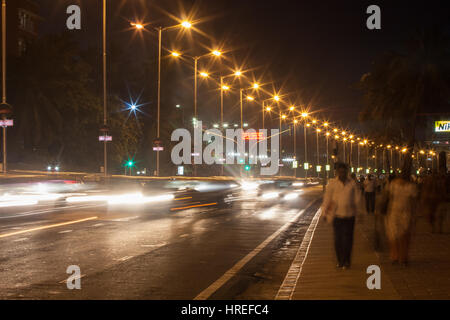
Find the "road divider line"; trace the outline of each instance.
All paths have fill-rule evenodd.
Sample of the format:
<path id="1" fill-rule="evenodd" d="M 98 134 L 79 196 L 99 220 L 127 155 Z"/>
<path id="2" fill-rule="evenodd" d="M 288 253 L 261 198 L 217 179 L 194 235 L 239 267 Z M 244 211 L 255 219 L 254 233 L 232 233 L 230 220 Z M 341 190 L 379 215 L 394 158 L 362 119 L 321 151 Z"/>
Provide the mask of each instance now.
<path id="1" fill-rule="evenodd" d="M 282 226 L 276 231 L 267 238 L 259 245 L 227 271 L 218 279 L 196 296 L 193 300 L 206 300 L 219 289 L 227 282 L 239 272 L 250 260 L 258 254 L 274 239 L 281 233 L 284 231 L 294 222 L 307 210 L 312 206 L 316 199 L 308 203 L 306 207 L 303 209 L 289 221 Z"/>
<path id="2" fill-rule="evenodd" d="M 303 238 L 302 242 L 292 263 L 286 275 L 284 280 L 277 293 L 275 300 L 291 300 L 292 298 L 302 271 L 303 265 L 306 260 L 314 234 L 320 218 L 321 213 L 321 209 L 319 208 L 313 218 L 310 225 L 307 230 Z"/>
<path id="3" fill-rule="evenodd" d="M 99 217 L 96 216 L 92 217 L 76 220 L 60 223 L 43 226 L 18 231 L 10 233 L 2 234 L 0 234 L 0 238 L 3 238 L 16 235 L 35 231 L 64 226 L 77 223 L 93 220 L 98 218 Z"/>
<path id="4" fill-rule="evenodd" d="M 216 205 L 218 204 L 215 202 L 214 203 L 210 203 L 195 205 L 188 206 L 175 208 L 171 208 L 170 210 L 172 211 L 177 210 L 181 210 L 191 208 L 202 207 Z"/>

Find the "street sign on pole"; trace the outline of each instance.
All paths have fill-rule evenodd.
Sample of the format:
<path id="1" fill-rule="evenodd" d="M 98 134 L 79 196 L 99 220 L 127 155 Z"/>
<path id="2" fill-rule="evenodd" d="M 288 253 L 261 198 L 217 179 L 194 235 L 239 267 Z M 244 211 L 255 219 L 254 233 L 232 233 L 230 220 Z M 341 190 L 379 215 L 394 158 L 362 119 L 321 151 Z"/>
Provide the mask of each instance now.
<path id="1" fill-rule="evenodd" d="M 99 141 L 112 141 L 112 136 L 99 136 Z"/>
<path id="2" fill-rule="evenodd" d="M 321 172 L 321 167 L 323 166 L 317 165 L 316 168 L 316 172 Z"/>
<path id="3" fill-rule="evenodd" d="M 326 171 L 330 171 L 330 165 L 327 164 L 326 167 Z"/>
<path id="4" fill-rule="evenodd" d="M 159 139 L 155 139 L 153 142 L 153 151 L 163 151 L 164 149 L 162 140 Z"/>
<path id="5" fill-rule="evenodd" d="M 307 163 L 304 163 L 304 169 L 307 170 L 309 169 L 309 163 L 305 162 Z"/>
<path id="6" fill-rule="evenodd" d="M 294 160 L 292 166 L 292 168 L 295 168 L 293 169 L 298 168 L 298 161 L 296 160 Z"/>
<path id="7" fill-rule="evenodd" d="M 7 119 L 9 120 L 0 120 L 0 127 L 8 127 L 13 126 L 13 120 L 11 119 Z"/>

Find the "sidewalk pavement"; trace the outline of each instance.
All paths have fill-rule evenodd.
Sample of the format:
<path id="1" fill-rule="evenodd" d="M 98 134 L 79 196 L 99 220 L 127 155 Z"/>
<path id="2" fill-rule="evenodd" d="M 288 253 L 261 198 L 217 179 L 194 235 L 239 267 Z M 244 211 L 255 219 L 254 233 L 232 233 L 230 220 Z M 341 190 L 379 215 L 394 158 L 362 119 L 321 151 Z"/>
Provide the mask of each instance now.
<path id="1" fill-rule="evenodd" d="M 431 228 L 424 217 L 418 217 L 411 243 L 410 252 L 410 264 L 406 267 L 390 264 L 387 242 L 383 240 L 381 252 L 374 252 L 374 215 L 365 215 L 357 218 L 355 226 L 354 242 L 351 268 L 347 270 L 337 269 L 333 243 L 333 231 L 331 225 L 322 220 L 318 223 L 305 258 L 294 290 L 291 295 L 291 299 L 342 299 L 346 300 L 363 299 L 450 299 L 450 246 L 449 219 L 447 219 L 443 234 L 437 234 L 431 233 Z M 369 276 L 366 272 L 369 265 L 378 265 L 381 270 L 381 289 L 368 289 L 366 283 Z"/>

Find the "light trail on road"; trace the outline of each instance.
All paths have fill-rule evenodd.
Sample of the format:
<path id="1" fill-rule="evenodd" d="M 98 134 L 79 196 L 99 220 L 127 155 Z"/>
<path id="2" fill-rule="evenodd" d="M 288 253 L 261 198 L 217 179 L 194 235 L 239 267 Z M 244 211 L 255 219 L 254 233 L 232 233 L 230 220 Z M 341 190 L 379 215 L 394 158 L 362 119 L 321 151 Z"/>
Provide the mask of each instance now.
<path id="1" fill-rule="evenodd" d="M 12 236 L 25 233 L 41 230 L 58 227 L 73 224 L 87 221 L 94 220 L 98 218 L 97 216 L 93 216 L 95 217 L 90 217 L 82 219 L 55 224 L 28 229 L 4 234 L 0 234 L 0 238 L 3 238 Z"/>

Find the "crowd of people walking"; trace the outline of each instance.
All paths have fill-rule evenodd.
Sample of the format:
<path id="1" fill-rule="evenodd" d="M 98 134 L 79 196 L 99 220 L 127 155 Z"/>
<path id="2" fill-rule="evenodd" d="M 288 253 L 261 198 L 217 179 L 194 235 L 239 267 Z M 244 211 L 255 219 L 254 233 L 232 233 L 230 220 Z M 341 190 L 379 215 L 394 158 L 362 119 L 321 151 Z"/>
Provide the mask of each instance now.
<path id="1" fill-rule="evenodd" d="M 334 242 L 337 260 L 337 267 L 346 269 L 350 267 L 355 218 L 358 214 L 365 215 L 372 215 L 374 222 L 374 250 L 381 251 L 384 238 L 388 244 L 390 258 L 393 264 L 408 265 L 410 243 L 416 220 L 420 216 L 427 218 L 430 224 L 431 232 L 444 232 L 444 221 L 449 214 L 450 200 L 450 176 L 447 172 L 445 161 L 440 161 L 439 169 L 435 173 L 425 169 L 420 175 L 412 175 L 409 167 L 396 174 L 376 176 L 372 174 L 358 176 L 353 173 L 350 177 L 348 166 L 344 163 L 335 163 L 336 177 L 330 180 L 325 191 L 322 209 L 324 219 L 333 224 L 334 234 Z"/>

